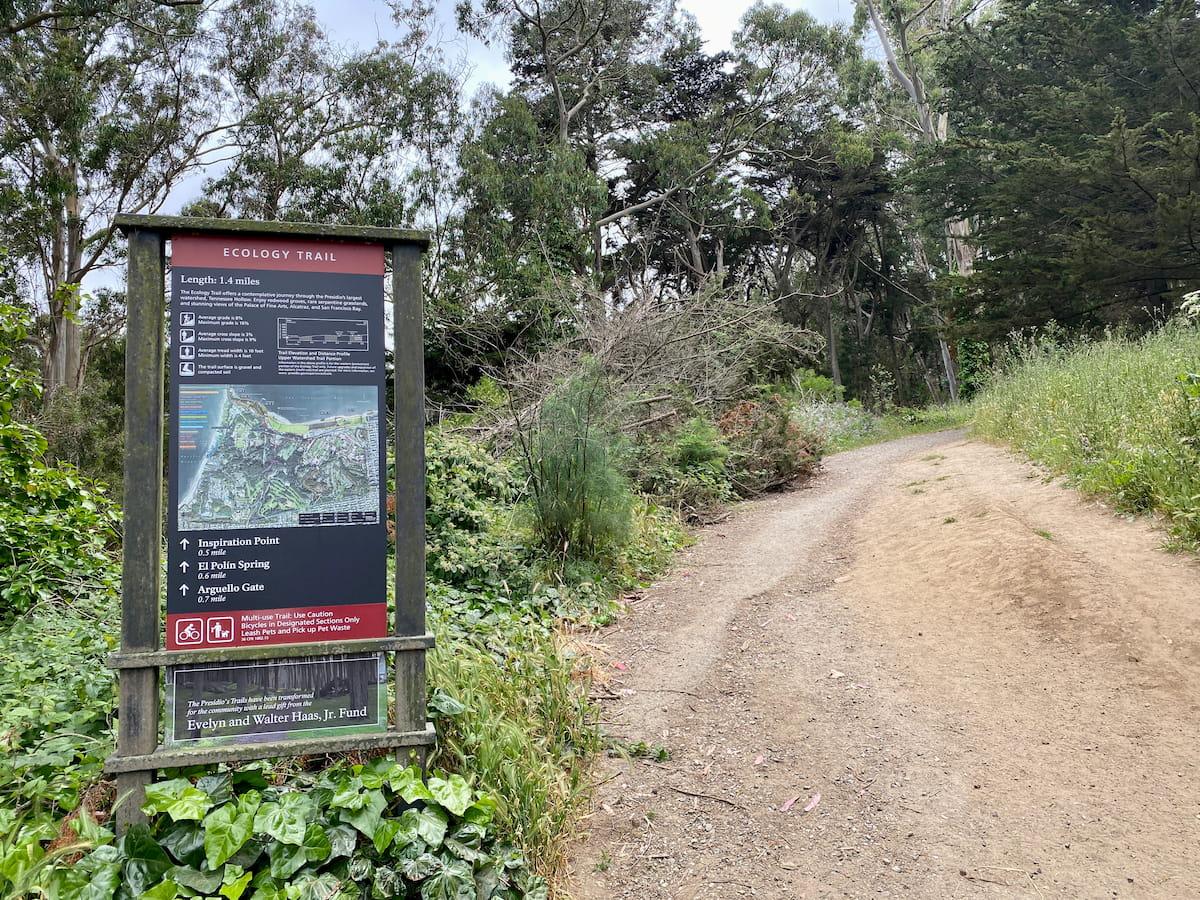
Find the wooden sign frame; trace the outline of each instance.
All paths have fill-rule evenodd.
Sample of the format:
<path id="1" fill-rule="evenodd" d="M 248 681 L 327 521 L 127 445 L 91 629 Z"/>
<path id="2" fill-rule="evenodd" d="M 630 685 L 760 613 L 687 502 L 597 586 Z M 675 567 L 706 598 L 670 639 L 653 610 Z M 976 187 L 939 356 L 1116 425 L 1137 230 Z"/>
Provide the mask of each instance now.
<path id="1" fill-rule="evenodd" d="M 436 735 L 426 716 L 425 652 L 434 645 L 425 623 L 425 524 L 424 391 L 421 263 L 430 238 L 423 232 L 403 229 L 120 214 L 115 223 L 128 237 L 124 492 L 121 649 L 108 658 L 119 679 L 117 751 L 106 761 L 105 772 L 117 775 L 116 821 L 120 830 L 147 819 L 141 809 L 155 770 L 193 765 L 377 749 L 394 749 L 404 756 L 415 752 L 421 764 Z M 165 331 L 167 326 L 165 245 L 174 235 L 211 235 L 317 239 L 382 245 L 391 259 L 394 351 L 395 495 L 395 619 L 390 637 L 309 643 L 167 651 L 161 648 L 162 619 Z M 168 747 L 160 744 L 161 668 L 175 665 L 324 656 L 360 652 L 394 653 L 395 693 L 394 719 L 385 733 L 333 736 L 199 748 Z"/>

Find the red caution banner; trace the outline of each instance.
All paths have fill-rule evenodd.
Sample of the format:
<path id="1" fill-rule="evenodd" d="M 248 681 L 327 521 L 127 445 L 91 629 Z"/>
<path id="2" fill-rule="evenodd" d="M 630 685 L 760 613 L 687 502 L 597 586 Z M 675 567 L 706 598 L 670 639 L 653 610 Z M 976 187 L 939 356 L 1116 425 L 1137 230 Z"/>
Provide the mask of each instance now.
<path id="1" fill-rule="evenodd" d="M 226 646 L 260 646 L 328 641 L 378 638 L 388 635 L 386 604 L 370 603 L 349 605 L 300 607 L 259 610 L 231 610 L 227 612 L 203 612 L 167 615 L 167 650 L 211 649 Z"/>

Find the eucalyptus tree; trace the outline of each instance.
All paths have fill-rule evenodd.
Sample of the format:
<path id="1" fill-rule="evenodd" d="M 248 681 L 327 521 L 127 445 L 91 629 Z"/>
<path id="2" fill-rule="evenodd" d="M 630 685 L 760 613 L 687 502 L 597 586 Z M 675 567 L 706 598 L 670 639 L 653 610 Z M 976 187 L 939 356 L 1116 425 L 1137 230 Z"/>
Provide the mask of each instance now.
<path id="1" fill-rule="evenodd" d="M 220 126 L 205 65 L 205 14 L 199 5 L 145 0 L 9 0 L 0 32 L 0 223 L 14 258 L 29 272 L 41 313 L 32 339 L 39 347 L 46 391 L 80 386 L 92 348 L 120 326 L 120 316 L 103 316 L 89 323 L 81 288 L 85 276 L 117 260 L 120 248 L 112 224 L 116 212 L 156 212 L 182 179 L 207 162 Z"/>
<path id="2" fill-rule="evenodd" d="M 882 49 L 888 70 L 898 91 L 907 102 L 905 110 L 897 115 L 898 123 L 908 130 L 916 143 L 931 146 L 943 144 L 949 135 L 949 118 L 940 105 L 942 87 L 938 82 L 934 51 L 936 43 L 964 27 L 986 7 L 990 0 L 856 0 L 856 24 L 861 28 L 869 24 Z M 977 251 L 972 240 L 972 228 L 969 216 L 949 215 L 941 220 L 946 272 L 969 277 L 973 271 Z M 950 399 L 958 400 L 957 368 L 952 347 L 944 330 L 939 339 Z M 917 259 L 932 273 L 935 259 L 942 254 L 931 254 L 926 250 L 917 229 L 913 227 L 911 234 Z"/>
<path id="3" fill-rule="evenodd" d="M 201 196 L 188 211 L 274 220 L 280 218 L 395 226 L 411 224 L 418 217 L 418 204 L 438 205 L 428 194 L 428 180 L 459 132 L 458 81 L 418 29 L 403 39 L 348 53 L 334 44 L 309 5 L 293 0 L 265 0 L 225 7 L 215 25 L 224 38 L 211 59 L 214 77 L 218 80 L 228 126 L 224 142 L 232 151 L 228 166 L 205 183 Z"/>

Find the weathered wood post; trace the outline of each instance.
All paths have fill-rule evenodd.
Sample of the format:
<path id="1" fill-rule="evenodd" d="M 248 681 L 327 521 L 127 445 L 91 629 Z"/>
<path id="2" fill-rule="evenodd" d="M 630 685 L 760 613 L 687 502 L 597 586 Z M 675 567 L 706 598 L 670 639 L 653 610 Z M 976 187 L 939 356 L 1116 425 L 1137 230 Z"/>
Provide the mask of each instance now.
<path id="1" fill-rule="evenodd" d="M 425 490 L 423 310 L 420 248 L 408 243 L 391 245 L 393 277 L 393 325 L 395 460 L 395 632 L 397 636 L 425 634 Z M 424 653 L 397 653 L 395 662 L 396 700 L 395 717 L 397 730 L 405 731 L 425 728 L 426 671 Z M 416 750 L 422 767 L 425 761 L 423 747 Z"/>
<path id="2" fill-rule="evenodd" d="M 127 331 L 125 405 L 124 518 L 121 643 L 122 654 L 159 650 L 164 403 L 163 382 L 165 314 L 164 240 L 158 231 L 135 228 L 128 233 Z M 118 747 L 123 755 L 139 755 L 153 752 L 159 739 L 159 670 L 156 664 L 119 671 Z M 138 771 L 118 774 L 116 816 L 119 829 L 146 819 L 141 810 L 152 772 Z"/>

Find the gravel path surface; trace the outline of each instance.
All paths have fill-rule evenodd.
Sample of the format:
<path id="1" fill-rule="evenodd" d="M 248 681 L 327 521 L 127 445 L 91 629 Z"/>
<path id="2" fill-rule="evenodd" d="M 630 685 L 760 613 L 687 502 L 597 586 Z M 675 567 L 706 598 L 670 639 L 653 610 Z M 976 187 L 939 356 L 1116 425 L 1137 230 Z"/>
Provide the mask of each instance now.
<path id="1" fill-rule="evenodd" d="M 706 529 L 669 578 L 647 591 L 599 641 L 610 655 L 599 686 L 606 732 L 640 755 L 605 760 L 592 814 L 573 858 L 571 892 L 580 900 L 764 897 L 1200 897 L 1200 708 L 1200 565 L 1161 550 L 1162 533 L 1087 501 L 1005 452 L 951 433 L 908 438 L 830 457 L 820 475 L 799 491 L 740 506 L 728 520 Z"/>

